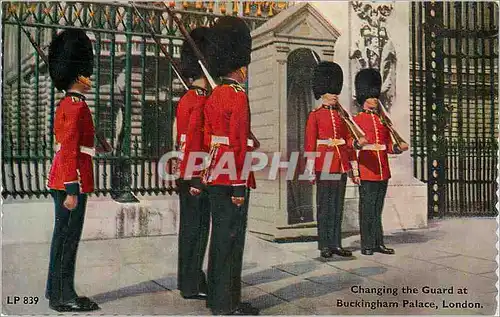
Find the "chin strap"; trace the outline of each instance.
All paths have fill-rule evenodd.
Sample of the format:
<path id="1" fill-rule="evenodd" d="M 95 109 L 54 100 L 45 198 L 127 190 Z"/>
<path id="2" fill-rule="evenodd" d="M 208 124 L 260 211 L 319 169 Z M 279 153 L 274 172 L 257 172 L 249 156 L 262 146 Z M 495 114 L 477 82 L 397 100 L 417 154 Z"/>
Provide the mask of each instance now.
<path id="1" fill-rule="evenodd" d="M 92 83 L 90 79 L 90 78 L 82 76 L 79 76 L 77 80 L 80 83 L 86 86 L 90 89 L 92 87 Z"/>
<path id="2" fill-rule="evenodd" d="M 245 68 L 242 67 L 238 69 L 238 70 L 242 76 L 243 80 L 242 81 L 246 80 L 247 73 L 245 69 Z"/>

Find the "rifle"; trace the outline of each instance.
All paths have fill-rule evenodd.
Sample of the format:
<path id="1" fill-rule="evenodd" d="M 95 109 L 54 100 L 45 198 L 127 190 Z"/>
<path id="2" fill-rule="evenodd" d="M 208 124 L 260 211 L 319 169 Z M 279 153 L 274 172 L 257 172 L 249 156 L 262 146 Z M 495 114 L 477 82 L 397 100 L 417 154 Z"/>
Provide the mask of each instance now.
<path id="1" fill-rule="evenodd" d="M 203 55 L 192 38 L 189 34 L 184 26 L 180 20 L 171 10 L 165 2 L 162 3 L 165 9 L 168 14 L 173 20 L 177 25 L 180 31 L 184 36 L 188 42 L 191 46 L 198 59 L 199 64 L 212 89 L 212 90 L 217 87 L 217 85 L 206 67 L 207 63 Z M 251 140 L 252 138 L 254 145 L 255 150 L 260 147 L 260 143 L 251 130 L 250 129 L 249 136 Z"/>
<path id="2" fill-rule="evenodd" d="M 380 100 L 378 100 L 379 106 L 379 111 L 384 120 L 386 124 L 385 124 L 389 130 L 392 137 L 396 144 L 401 147 L 401 145 L 405 144 L 408 145 L 408 144 L 400 135 L 395 129 L 393 125 L 393 123 Z"/>
<path id="3" fill-rule="evenodd" d="M 365 138 L 365 134 L 363 130 L 356 124 L 352 117 L 350 113 L 346 111 L 340 103 L 337 103 L 338 107 L 339 107 L 339 111 L 346 124 L 347 127 L 350 132 L 358 142 L 358 144 L 360 140 Z"/>
<path id="4" fill-rule="evenodd" d="M 348 111 L 347 112 L 340 103 L 337 103 L 338 109 L 339 107 L 339 112 L 347 127 L 352 136 L 354 137 L 356 141 L 360 142 L 360 140 L 365 138 L 365 134 L 363 130 L 356 124 L 351 115 Z M 320 62 L 312 50 L 311 51 L 311 52 L 317 64 Z"/>
<path id="5" fill-rule="evenodd" d="M 213 90 L 217 85 L 207 69 L 207 64 L 205 59 L 203 55 L 192 38 L 189 34 L 184 26 L 180 20 L 171 10 L 165 2 L 161 2 L 164 6 L 167 13 L 173 20 L 177 25 L 180 31 L 186 39 L 190 45 L 198 59 L 199 64 L 212 89 Z"/>
<path id="6" fill-rule="evenodd" d="M 161 2 L 165 9 L 167 13 L 173 20 L 176 24 L 181 32 L 188 42 L 193 50 L 193 51 L 198 59 L 198 62 L 212 90 L 218 86 L 215 81 L 209 72 L 207 68 L 207 63 L 205 58 L 200 50 L 197 46 L 195 42 L 189 34 L 184 26 L 180 20 L 171 10 L 165 2 Z M 260 147 L 260 143 L 251 130 L 249 136 L 253 140 L 255 149 Z M 143 23 L 147 24 L 135 5 L 131 2 L 129 2 L 139 16 Z M 157 43 L 159 42 L 153 29 L 150 26 L 150 33 Z M 166 55 L 168 53 L 164 52 Z"/>
<path id="7" fill-rule="evenodd" d="M 134 9 L 136 13 L 143 23 L 147 26 L 150 33 L 156 43 L 165 56 L 169 61 L 173 70 L 182 84 L 186 91 L 190 89 L 189 88 L 187 82 L 184 78 L 180 73 L 179 68 L 177 64 L 170 54 L 168 52 L 163 43 L 161 43 L 160 39 L 157 38 L 154 30 L 151 26 L 151 25 L 147 23 L 145 19 L 140 12 L 133 2 L 129 2 Z"/>
<path id="8" fill-rule="evenodd" d="M 18 25 L 29 40 L 30 42 L 47 66 L 49 65 L 48 58 L 32 37 L 30 33 L 23 27 L 17 15 L 13 15 L 18 23 Z M 106 139 L 103 132 L 98 128 L 96 126 L 95 132 L 96 138 L 99 144 L 102 148 L 105 154 L 106 153 L 112 152 L 113 149 Z"/>

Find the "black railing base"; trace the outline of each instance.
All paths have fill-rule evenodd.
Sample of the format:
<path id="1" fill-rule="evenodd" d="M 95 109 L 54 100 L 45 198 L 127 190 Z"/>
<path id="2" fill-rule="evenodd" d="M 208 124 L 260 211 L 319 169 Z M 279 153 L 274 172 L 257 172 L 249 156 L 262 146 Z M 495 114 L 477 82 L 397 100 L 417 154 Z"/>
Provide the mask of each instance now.
<path id="1" fill-rule="evenodd" d="M 117 195 L 112 195 L 113 200 L 120 203 L 138 203 L 141 201 L 131 192 L 125 192 Z"/>

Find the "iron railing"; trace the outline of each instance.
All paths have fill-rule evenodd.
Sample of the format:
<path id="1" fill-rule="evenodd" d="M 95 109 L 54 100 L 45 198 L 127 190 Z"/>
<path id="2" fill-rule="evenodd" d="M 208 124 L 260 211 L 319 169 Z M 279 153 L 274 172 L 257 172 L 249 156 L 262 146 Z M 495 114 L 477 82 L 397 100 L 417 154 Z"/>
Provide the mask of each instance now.
<path id="1" fill-rule="evenodd" d="M 2 197 L 47 196 L 49 192 L 45 185 L 54 150 L 54 141 L 52 132 L 55 104 L 63 95 L 55 90 L 48 75 L 47 68 L 20 28 L 26 29 L 45 52 L 53 36 L 61 29 L 77 27 L 85 30 L 94 43 L 95 67 L 92 79 L 94 88 L 86 97 L 93 114 L 95 126 L 102 130 L 115 151 L 106 155 L 97 155 L 94 160 L 96 196 L 110 194 L 119 201 L 135 201 L 133 194 L 162 194 L 175 192 L 175 183 L 161 180 L 157 172 L 158 161 L 163 154 L 173 149 L 174 132 L 173 121 L 177 102 L 183 93 L 182 87 L 171 71 L 170 65 L 150 36 L 148 29 L 128 3 L 68 2 L 3 2 L 2 7 L 3 40 L 2 131 Z M 227 14 L 240 15 L 253 30 L 290 4 L 283 2 L 257 2 L 243 1 L 227 2 L 203 1 L 189 2 L 165 2 L 181 19 L 188 30 L 199 25 L 210 25 L 220 16 Z M 182 37 L 175 24 L 165 11 L 162 4 L 149 2 L 136 4 L 173 57 L 178 59 Z"/>
<path id="2" fill-rule="evenodd" d="M 462 215 L 496 215 L 497 166 L 498 112 L 498 7 L 494 2 L 411 2 L 411 21 L 410 25 L 411 39 L 410 68 L 411 90 L 411 152 L 414 164 L 414 176 L 428 184 L 429 216 Z"/>

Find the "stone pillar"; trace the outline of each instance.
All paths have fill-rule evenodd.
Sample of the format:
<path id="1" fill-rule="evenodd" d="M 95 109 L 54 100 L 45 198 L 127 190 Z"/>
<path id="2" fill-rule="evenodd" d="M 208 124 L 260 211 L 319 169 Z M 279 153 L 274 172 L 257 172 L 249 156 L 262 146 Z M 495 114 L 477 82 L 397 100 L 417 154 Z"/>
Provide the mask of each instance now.
<path id="1" fill-rule="evenodd" d="M 400 155 L 391 155 L 390 160 L 392 175 L 389 185 L 383 216 L 383 224 L 386 231 L 401 229 L 423 228 L 427 226 L 427 185 L 413 177 L 413 160 L 409 150 Z M 394 14 L 387 21 L 388 27 L 387 31 L 394 44 L 394 48 L 397 55 L 395 97 L 390 111 L 390 115 L 399 134 L 410 144 L 411 138 L 411 132 L 410 117 L 411 113 L 410 104 L 410 74 L 408 65 L 410 65 L 410 44 L 408 40 L 411 36 L 409 28 L 410 14 L 410 3 L 394 2 Z"/>

